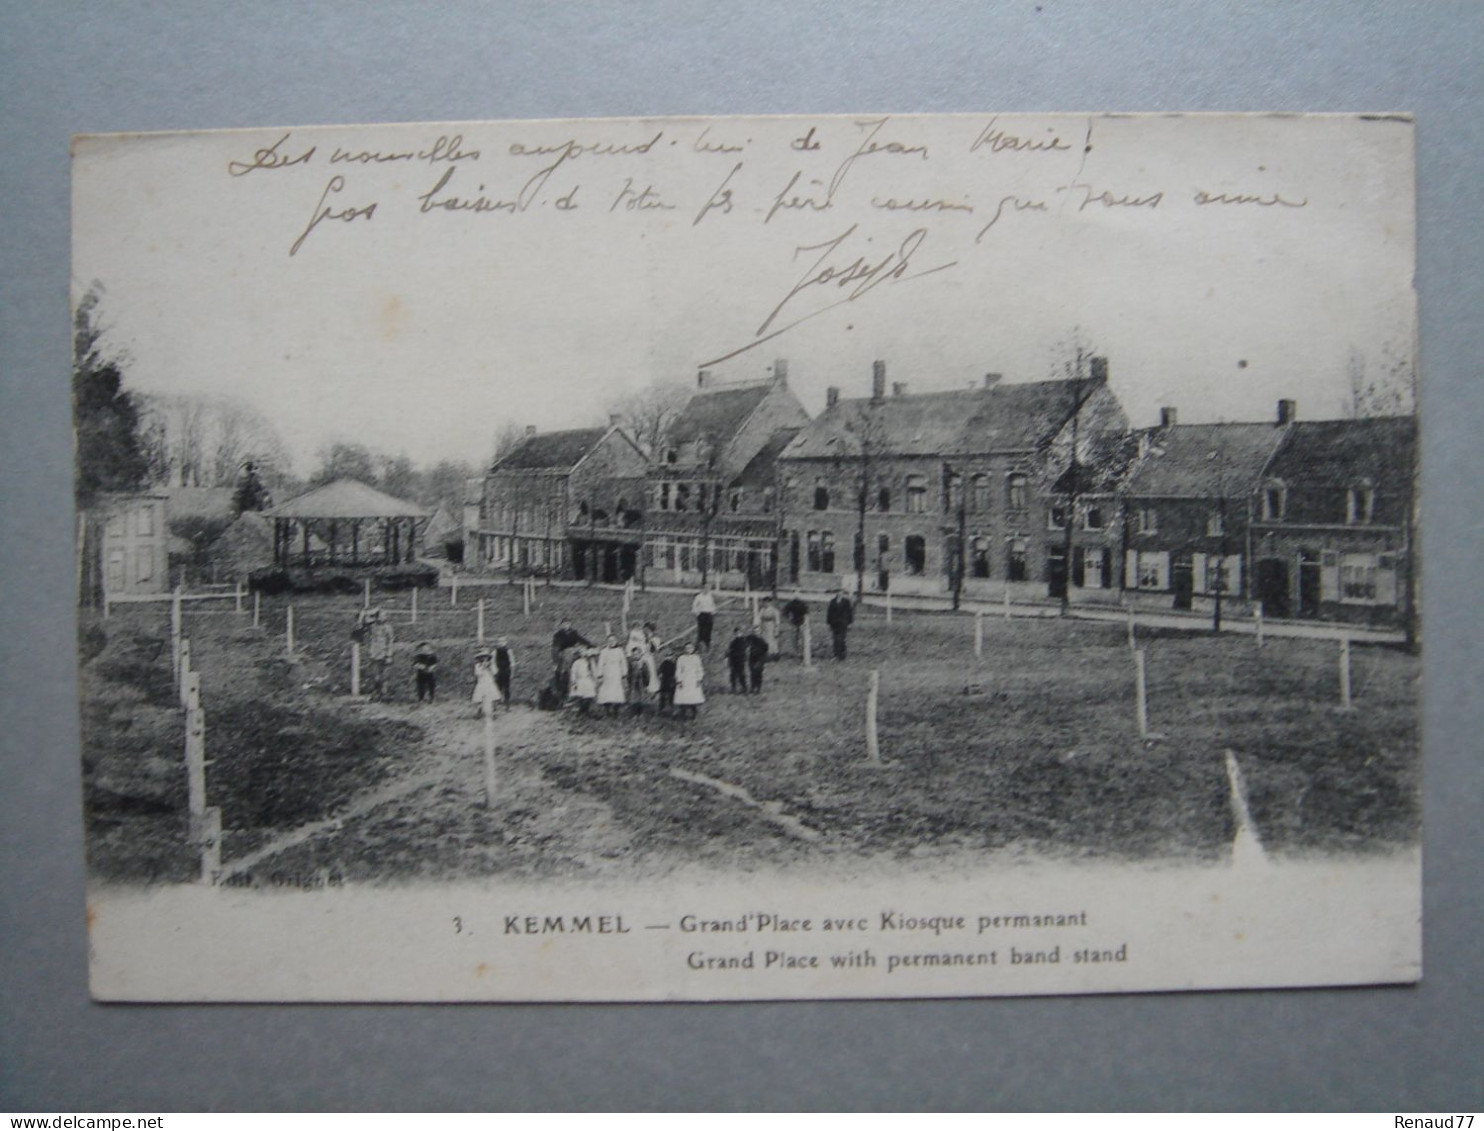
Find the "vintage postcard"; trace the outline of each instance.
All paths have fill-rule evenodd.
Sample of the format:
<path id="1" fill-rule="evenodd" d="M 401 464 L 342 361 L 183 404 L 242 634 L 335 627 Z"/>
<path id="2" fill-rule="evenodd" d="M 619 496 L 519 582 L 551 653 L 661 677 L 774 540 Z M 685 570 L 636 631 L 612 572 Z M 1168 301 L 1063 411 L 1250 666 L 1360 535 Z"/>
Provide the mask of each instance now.
<path id="1" fill-rule="evenodd" d="M 76 138 L 72 152 L 80 684 L 93 994 L 107 1000 L 669 1000 L 967 996 L 1412 982 L 1420 976 L 1420 676 L 1413 124 L 1406 115 L 982 114 L 415 123 Z"/>

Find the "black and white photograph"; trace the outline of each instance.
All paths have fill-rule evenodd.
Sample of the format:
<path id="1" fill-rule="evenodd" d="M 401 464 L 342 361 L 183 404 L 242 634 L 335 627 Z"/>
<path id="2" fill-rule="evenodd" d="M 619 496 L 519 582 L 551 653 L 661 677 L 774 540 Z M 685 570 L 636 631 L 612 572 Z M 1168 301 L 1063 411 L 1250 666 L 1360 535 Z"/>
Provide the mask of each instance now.
<path id="1" fill-rule="evenodd" d="M 1406 115 L 989 114 L 605 119 L 292 127 L 74 138 L 72 201 L 78 652 L 92 987 L 97 999 L 149 1001 L 628 1000 L 951 997 L 1414 982 L 1421 976 L 1421 584 L 1413 123 Z"/>

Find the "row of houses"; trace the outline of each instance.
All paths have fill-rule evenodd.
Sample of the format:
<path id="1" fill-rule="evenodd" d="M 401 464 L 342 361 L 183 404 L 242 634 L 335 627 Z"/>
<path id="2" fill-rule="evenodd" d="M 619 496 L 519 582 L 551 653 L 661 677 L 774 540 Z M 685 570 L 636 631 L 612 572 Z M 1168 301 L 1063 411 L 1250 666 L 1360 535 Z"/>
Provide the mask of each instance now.
<path id="1" fill-rule="evenodd" d="M 786 361 L 778 361 L 764 382 L 717 384 L 707 371 L 659 451 L 648 457 L 614 418 L 607 427 L 528 435 L 483 476 L 468 483 L 463 526 L 465 568 L 490 574 L 734 588 L 846 589 L 980 600 L 1124 602 L 1203 612 L 1224 601 L 1238 614 L 1261 602 L 1266 615 L 1382 624 L 1403 622 L 1410 612 L 1416 432 L 1412 416 L 1301 422 L 1294 401 L 1281 400 L 1271 421 L 1182 425 L 1169 407 L 1153 428 L 1133 429 L 1109 384 L 1107 359 L 1093 357 L 1069 380 L 1011 384 L 990 373 L 977 387 L 915 394 L 875 362 L 868 395 L 848 399 L 832 386 L 824 411 L 812 419 L 789 387 Z"/>

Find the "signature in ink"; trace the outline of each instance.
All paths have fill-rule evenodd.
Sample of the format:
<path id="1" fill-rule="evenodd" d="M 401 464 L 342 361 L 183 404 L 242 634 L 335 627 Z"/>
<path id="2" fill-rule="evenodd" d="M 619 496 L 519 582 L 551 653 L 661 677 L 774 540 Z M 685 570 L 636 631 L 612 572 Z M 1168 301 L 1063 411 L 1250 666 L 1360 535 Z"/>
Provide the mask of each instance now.
<path id="1" fill-rule="evenodd" d="M 969 148 L 970 153 L 986 147 L 992 153 L 999 153 L 1004 151 L 1027 152 L 1069 151 L 1072 147 L 1054 133 L 1049 139 L 1023 137 L 1009 133 L 998 127 L 998 116 L 994 116 L 979 134 Z"/>
<path id="2" fill-rule="evenodd" d="M 806 269 L 759 326 L 751 342 L 706 364 L 714 364 L 730 359 L 838 306 L 856 301 L 882 286 L 914 280 L 957 266 L 956 259 L 920 269 L 914 260 L 930 234 L 924 227 L 913 230 L 892 250 L 879 258 L 868 259 L 863 253 L 846 262 L 852 252 L 846 245 L 858 233 L 859 225 L 853 224 L 837 236 L 820 243 L 795 247 L 794 260 L 815 252 Z M 782 325 L 775 325 L 796 299 L 818 288 L 826 288 L 841 296 L 796 317 Z"/>

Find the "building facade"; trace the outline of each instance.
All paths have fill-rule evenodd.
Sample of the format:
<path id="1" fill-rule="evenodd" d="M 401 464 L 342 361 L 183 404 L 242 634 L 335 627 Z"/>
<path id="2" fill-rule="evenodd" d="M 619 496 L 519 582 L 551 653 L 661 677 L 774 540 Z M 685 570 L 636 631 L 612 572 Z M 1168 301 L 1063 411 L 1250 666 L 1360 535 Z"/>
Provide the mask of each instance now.
<path id="1" fill-rule="evenodd" d="M 169 569 L 169 495 L 164 491 L 106 495 L 100 498 L 94 511 L 99 530 L 99 560 L 103 595 L 108 599 L 129 595 L 165 593 L 170 588 Z"/>
<path id="2" fill-rule="evenodd" d="M 898 381 L 888 392 L 885 363 L 874 362 L 870 397 L 846 400 L 832 387 L 825 411 L 784 449 L 779 460 L 785 582 L 803 588 L 937 595 L 954 592 L 975 599 L 997 598 L 1007 591 L 1023 600 L 1045 596 L 1054 560 L 1064 549 L 1055 520 L 1051 487 L 1075 444 L 1081 453 L 1128 430 L 1126 417 L 1107 384 L 1107 363 L 1099 357 L 1084 380 L 1004 384 L 992 373 L 979 388 L 913 395 Z"/>

